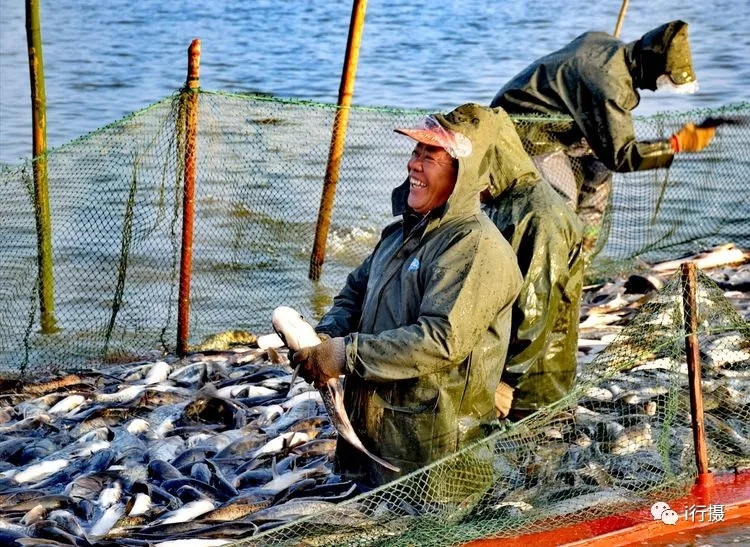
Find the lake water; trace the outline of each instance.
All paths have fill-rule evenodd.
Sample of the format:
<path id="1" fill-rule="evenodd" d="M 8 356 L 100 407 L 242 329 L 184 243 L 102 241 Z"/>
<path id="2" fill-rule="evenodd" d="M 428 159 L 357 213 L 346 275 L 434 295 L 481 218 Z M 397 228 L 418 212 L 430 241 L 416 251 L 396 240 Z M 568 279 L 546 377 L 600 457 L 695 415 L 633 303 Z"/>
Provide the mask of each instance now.
<path id="1" fill-rule="evenodd" d="M 201 87 L 206 90 L 262 93 L 334 103 L 337 97 L 352 5 L 344 1 L 227 0 L 223 1 L 185 0 L 176 3 L 159 0 L 46 0 L 41 2 L 43 57 L 46 82 L 48 146 L 57 147 L 168 96 L 184 85 L 188 46 L 193 38 L 202 39 Z M 470 100 L 487 105 L 502 84 L 534 59 L 560 47 L 585 30 L 614 30 L 621 1 L 560 0 L 446 0 L 428 3 L 387 0 L 369 0 L 353 101 L 357 105 L 408 107 L 445 111 Z M 669 20 L 682 19 L 690 23 L 690 35 L 700 91 L 693 96 L 658 96 L 646 91 L 636 114 L 645 116 L 664 111 L 719 107 L 750 100 L 750 35 L 747 31 L 749 0 L 650 0 L 630 3 L 622 28 L 621 39 L 628 41 Z M 0 0 L 0 164 L 16 165 L 31 155 L 31 115 L 24 4 L 19 0 Z M 730 541 L 741 541 L 747 536 L 737 533 Z"/>
<path id="2" fill-rule="evenodd" d="M 241 92 L 261 91 L 276 95 L 335 103 L 338 92 L 352 6 L 348 1 L 293 2 L 280 0 L 167 2 L 154 0 L 41 0 L 43 55 L 46 84 L 48 145 L 54 148 L 168 96 L 185 83 L 188 46 L 193 38 L 202 39 L 201 84 L 202 89 Z M 510 0 L 498 1 L 446 0 L 434 3 L 369 0 L 353 100 L 355 104 L 448 110 L 468 100 L 487 104 L 502 84 L 535 58 L 558 48 L 585 30 L 613 31 L 621 5 L 619 0 L 592 2 L 588 0 Z M 696 3 L 677 0 L 653 0 L 629 3 L 620 37 L 628 42 L 668 20 L 682 19 L 688 22 L 700 92 L 692 96 L 656 96 L 646 90 L 638 114 L 721 106 L 749 100 L 750 36 L 744 27 L 750 11 L 749 0 L 704 0 Z M 0 163 L 15 165 L 31 155 L 30 100 L 24 5 L 20 0 L 0 0 Z"/>

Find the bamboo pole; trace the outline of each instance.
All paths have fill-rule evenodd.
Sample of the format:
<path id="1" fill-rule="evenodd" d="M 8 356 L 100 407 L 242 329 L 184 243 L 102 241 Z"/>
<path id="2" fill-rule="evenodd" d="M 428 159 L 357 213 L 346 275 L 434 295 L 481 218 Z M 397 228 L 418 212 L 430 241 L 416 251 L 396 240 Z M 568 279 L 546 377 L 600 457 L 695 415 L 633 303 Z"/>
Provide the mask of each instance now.
<path id="1" fill-rule="evenodd" d="M 694 262 L 686 262 L 681 265 L 681 277 L 683 289 L 683 309 L 686 334 L 685 343 L 688 371 L 692 427 L 696 464 L 699 476 L 709 474 L 707 450 L 705 439 L 704 414 L 701 385 L 701 376 L 699 346 L 697 334 L 698 324 L 696 290 L 696 268 Z"/>
<path id="2" fill-rule="evenodd" d="M 630 0 L 623 0 L 621 6 L 619 13 L 617 22 L 614 31 L 613 36 L 617 38 L 619 37 L 622 25 L 624 18 Z"/>
<path id="3" fill-rule="evenodd" d="M 308 277 L 313 280 L 319 280 L 325 256 L 326 246 L 336 188 L 345 141 L 361 42 L 366 10 L 367 0 L 354 0 L 353 4 L 346 50 L 338 98 L 338 108 L 335 116 L 327 166 L 323 186 Z"/>
<path id="4" fill-rule="evenodd" d="M 38 270 L 38 286 L 41 333 L 48 334 L 58 332 L 54 311 L 54 288 L 51 219 L 46 151 L 47 147 L 46 128 L 46 100 L 41 31 L 40 0 L 26 0 L 26 24 L 30 77 L 32 112 L 32 157 L 35 203 L 35 216 L 37 236 Z"/>
<path id="5" fill-rule="evenodd" d="M 188 66 L 186 84 L 182 92 L 182 97 L 184 112 L 185 128 L 183 191 L 183 217 L 181 255 L 178 303 L 177 342 L 176 352 L 182 357 L 186 352 L 189 332 L 190 284 L 191 277 L 194 222 L 194 203 L 197 157 L 197 129 L 200 56 L 200 39 L 194 39 L 191 43 L 188 50 Z"/>

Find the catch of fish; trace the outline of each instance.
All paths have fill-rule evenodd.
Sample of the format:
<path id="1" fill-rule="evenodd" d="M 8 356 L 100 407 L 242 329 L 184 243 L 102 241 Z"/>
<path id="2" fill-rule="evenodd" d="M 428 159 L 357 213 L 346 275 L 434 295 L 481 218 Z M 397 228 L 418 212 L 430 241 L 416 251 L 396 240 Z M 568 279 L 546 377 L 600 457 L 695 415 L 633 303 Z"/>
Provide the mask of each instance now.
<path id="1" fill-rule="evenodd" d="M 350 444 L 381 465 L 395 472 L 399 473 L 400 469 L 383 459 L 373 454 L 366 448 L 358 437 L 351 424 L 343 403 L 343 386 L 340 378 L 331 378 L 320 389 L 320 393 L 327 412 L 340 436 Z M 296 351 L 302 348 L 315 346 L 322 343 L 312 326 L 307 323 L 297 311 L 289 307 L 281 306 L 275 309 L 272 315 L 272 323 L 275 329 L 290 350 Z M 296 379 L 298 369 L 296 369 L 292 379 Z"/>
<path id="2" fill-rule="evenodd" d="M 147 362 L 125 364 L 34 382 L 3 381 L 0 396 L 0 545 L 121 545 L 165 547 L 211 547 L 254 537 L 300 519 L 317 519 L 319 525 L 357 533 L 374 529 L 386 514 L 402 528 L 409 519 L 447 509 L 412 499 L 395 502 L 383 493 L 378 504 L 360 501 L 356 484 L 336 474 L 333 463 L 336 440 L 341 437 L 384 466 L 392 465 L 362 447 L 343 407 L 341 379 L 331 379 L 320 391 L 297 377 L 288 360 L 294 350 L 321 342 L 310 325 L 293 309 L 282 307 L 275 311 L 271 324 L 278 334 L 241 338 L 246 345 Z M 692 464 L 690 423 L 682 416 L 688 406 L 684 365 L 635 339 L 612 334 L 614 344 L 582 339 L 580 357 L 589 357 L 601 368 L 553 413 L 538 419 L 534 416 L 508 430 L 494 445 L 494 486 L 473 509 L 456 511 L 462 519 L 550 517 L 642 503 L 646 492 L 672 481 Z M 703 348 L 706 429 L 712 446 L 740 461 L 750 462 L 750 345 L 743 333 L 717 333 Z M 605 313 L 621 310 L 611 300 L 599 302 Z M 669 444 L 666 459 L 658 446 Z M 580 362 L 585 381 L 588 361 Z"/>

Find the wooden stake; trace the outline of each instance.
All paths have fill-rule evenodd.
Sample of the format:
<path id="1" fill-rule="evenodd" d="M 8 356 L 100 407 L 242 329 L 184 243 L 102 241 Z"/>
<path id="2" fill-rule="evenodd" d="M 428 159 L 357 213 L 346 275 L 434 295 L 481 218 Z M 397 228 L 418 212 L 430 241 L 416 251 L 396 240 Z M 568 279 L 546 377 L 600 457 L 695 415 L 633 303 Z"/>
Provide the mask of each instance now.
<path id="1" fill-rule="evenodd" d="M 681 265 L 681 277 L 683 289 L 683 307 L 686 336 L 685 343 L 688 371 L 692 427 L 696 464 L 699 476 L 709 474 L 707 450 L 705 439 L 704 413 L 701 386 L 701 364 L 697 334 L 698 326 L 696 288 L 696 268 L 694 262 L 686 262 Z"/>
<path id="2" fill-rule="evenodd" d="M 335 116 L 327 166 L 321 198 L 314 242 L 310 261 L 309 278 L 313 280 L 319 280 L 325 256 L 326 246 L 341 161 L 343 154 L 351 102 L 353 91 L 366 10 L 367 0 L 354 0 L 353 5 L 346 51 L 338 99 L 338 108 Z"/>
<path id="3" fill-rule="evenodd" d="M 630 0 L 623 0 L 622 3 L 613 35 L 616 38 L 618 38 L 620 33 L 625 14 Z"/>
<path id="4" fill-rule="evenodd" d="M 38 287 L 40 314 L 41 334 L 51 334 L 59 331 L 54 314 L 54 287 L 51 219 L 46 151 L 47 147 L 46 124 L 46 101 L 40 15 L 40 0 L 26 0 L 26 25 L 30 75 L 32 114 L 32 157 L 37 238 L 38 270 Z"/>
<path id="5" fill-rule="evenodd" d="M 179 280 L 177 335 L 177 346 L 176 351 L 179 356 L 184 356 L 187 350 L 189 331 L 190 286 L 192 262 L 193 230 L 194 224 L 194 201 L 197 159 L 197 131 L 200 54 L 200 39 L 195 39 L 191 42 L 188 52 L 188 67 L 186 85 L 183 91 L 185 130 L 183 202 L 183 219 L 181 257 Z"/>

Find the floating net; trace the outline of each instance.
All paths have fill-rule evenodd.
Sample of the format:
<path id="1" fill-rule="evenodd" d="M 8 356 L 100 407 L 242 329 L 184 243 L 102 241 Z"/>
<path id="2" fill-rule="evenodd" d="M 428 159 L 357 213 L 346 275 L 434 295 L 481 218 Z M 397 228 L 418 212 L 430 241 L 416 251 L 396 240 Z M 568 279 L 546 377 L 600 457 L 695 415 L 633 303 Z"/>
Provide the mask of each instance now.
<path id="1" fill-rule="evenodd" d="M 172 353 L 176 348 L 182 228 L 183 187 L 186 159 L 196 163 L 194 231 L 190 280 L 189 344 L 195 346 L 211 334 L 235 328 L 257 333 L 268 332 L 271 312 L 278 305 L 294 306 L 313 322 L 323 314 L 351 271 L 373 248 L 383 227 L 391 221 L 390 191 L 404 179 L 412 142 L 392 129 L 417 122 L 425 111 L 351 107 L 321 279 L 311 282 L 308 272 L 336 110 L 335 105 L 202 91 L 198 93 L 197 146 L 194 156 L 185 157 L 185 91 L 17 167 L 0 172 L 7 207 L 0 221 L 0 358 L 3 372 L 22 375 L 32 370 L 52 372 Z M 678 156 L 670 169 L 615 176 L 612 204 L 606 223 L 610 234 L 590 273 L 638 257 L 648 260 L 669 258 L 729 241 L 749 248 L 748 161 L 743 151 L 750 149 L 750 128 L 739 123 L 720 127 L 711 146 L 699 154 Z M 664 138 L 688 121 L 712 115 L 742 122 L 750 109 L 745 103 L 718 110 L 678 113 L 636 119 L 636 133 L 644 139 Z M 39 273 L 33 172 L 44 160 L 48 176 L 52 259 L 48 280 Z M 51 318 L 59 332 L 41 334 L 40 293 L 44 288 L 53 295 Z"/>

